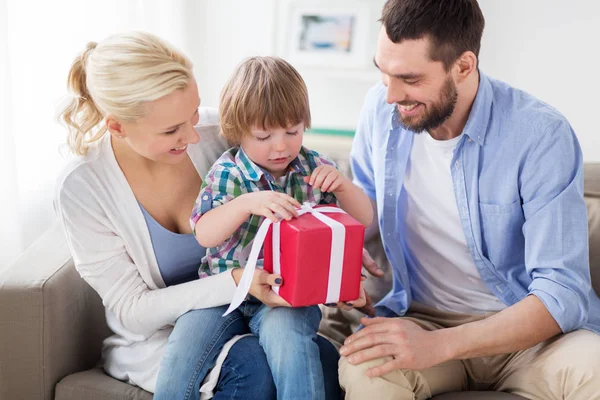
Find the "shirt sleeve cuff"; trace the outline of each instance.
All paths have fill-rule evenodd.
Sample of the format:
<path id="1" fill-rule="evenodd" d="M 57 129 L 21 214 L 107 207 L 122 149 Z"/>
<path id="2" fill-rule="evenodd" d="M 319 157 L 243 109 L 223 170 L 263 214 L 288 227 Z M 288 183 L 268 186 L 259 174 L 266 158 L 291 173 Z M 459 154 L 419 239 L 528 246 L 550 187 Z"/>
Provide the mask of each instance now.
<path id="1" fill-rule="evenodd" d="M 539 298 L 559 325 L 563 333 L 566 333 L 582 327 L 587 321 L 588 309 L 588 299 L 578 295 L 577 293 L 561 284 L 544 278 L 538 278 L 533 280 L 529 288 L 529 293 Z"/>

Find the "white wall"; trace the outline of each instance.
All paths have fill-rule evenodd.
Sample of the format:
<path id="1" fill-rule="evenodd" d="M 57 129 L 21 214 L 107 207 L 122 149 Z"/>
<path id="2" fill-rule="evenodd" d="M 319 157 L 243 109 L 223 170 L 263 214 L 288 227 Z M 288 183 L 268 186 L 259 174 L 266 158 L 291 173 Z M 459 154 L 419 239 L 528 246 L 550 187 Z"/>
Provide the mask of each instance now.
<path id="1" fill-rule="evenodd" d="M 285 56 L 280 49 L 288 20 L 289 0 L 206 0 L 196 6 L 195 12 L 202 16 L 191 30 L 198 39 L 190 52 L 194 63 L 203 105 L 217 107 L 220 90 L 235 67 L 244 57 L 255 55 L 276 55 Z M 354 129 L 364 96 L 369 87 L 379 79 L 373 67 L 369 68 L 366 73 L 336 69 L 326 70 L 296 66 L 307 83 L 310 99 L 314 127 Z M 369 54 L 369 61 L 374 54 L 378 15 L 385 0 L 352 0 L 368 4 L 373 11 L 370 18 L 373 23 L 369 33 L 372 50 Z M 318 2 L 327 5 L 327 0 Z"/>
<path id="2" fill-rule="evenodd" d="M 192 7 L 190 11 L 189 34 L 193 38 L 189 44 L 190 48 L 189 54 L 192 59 L 202 101 L 203 106 L 218 107 L 218 100 L 221 89 L 237 64 L 245 57 L 257 55 L 272 55 L 275 51 L 275 24 L 276 0 L 254 0 L 250 1 L 232 0 L 205 0 L 200 2 L 190 3 Z"/>
<path id="3" fill-rule="evenodd" d="M 571 122 L 580 140 L 585 160 L 600 162 L 600 133 L 594 120 L 600 89 L 600 78 L 597 71 L 600 66 L 600 2 L 585 0 L 479 0 L 486 19 L 481 56 L 481 67 L 485 73 L 528 91 L 560 110 Z M 196 24 L 191 29 L 199 39 L 189 45 L 194 60 L 204 105 L 217 106 L 220 89 L 236 64 L 244 57 L 255 54 L 264 55 L 281 53 L 278 47 L 286 22 L 285 8 L 290 0 L 206 0 L 196 4 Z M 297 66 L 308 84 L 314 127 L 354 129 L 365 93 L 378 78 L 374 72 L 359 74 L 337 69 L 319 70 Z M 371 54 L 374 54 L 379 12 L 385 0 L 366 0 L 374 10 L 371 19 L 373 23 Z M 322 0 L 320 4 L 327 5 L 330 0 Z"/>
<path id="4" fill-rule="evenodd" d="M 486 22 L 480 58 L 482 71 L 531 93 L 555 107 L 569 119 L 580 141 L 585 161 L 600 162 L 600 129 L 598 125 L 598 109 L 600 102 L 600 2 L 585 0 L 479 0 Z"/>
<path id="5" fill-rule="evenodd" d="M 181 22 L 181 15 L 188 15 L 186 8 L 191 2 L 187 0 L 126 0 L 81 1 L 77 0 L 0 0 L 0 253 L 0 271 L 13 260 L 56 219 L 52 204 L 56 177 L 64 164 L 66 129 L 57 123 L 56 112 L 61 99 L 66 95 L 66 82 L 69 69 L 77 54 L 84 50 L 87 41 L 99 41 L 112 34 L 133 29 L 150 31 L 172 42 L 185 50 L 189 47 L 187 32 Z"/>

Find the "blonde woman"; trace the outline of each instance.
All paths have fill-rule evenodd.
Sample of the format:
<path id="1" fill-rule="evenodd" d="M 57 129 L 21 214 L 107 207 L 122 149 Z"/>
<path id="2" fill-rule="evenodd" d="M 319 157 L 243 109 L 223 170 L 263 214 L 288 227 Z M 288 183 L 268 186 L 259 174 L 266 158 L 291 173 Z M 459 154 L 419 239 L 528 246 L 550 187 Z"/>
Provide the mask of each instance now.
<path id="1" fill-rule="evenodd" d="M 76 155 L 60 175 L 56 186 L 55 207 L 65 232 L 78 272 L 102 297 L 108 324 L 115 334 L 104 341 L 104 370 L 110 375 L 154 393 L 154 399 L 192 399 L 212 396 L 216 399 L 269 399 L 275 397 L 275 390 L 264 352 L 254 336 L 238 338 L 249 330 L 237 314 L 222 319 L 223 310 L 230 302 L 240 277 L 237 271 L 197 280 L 197 269 L 206 251 L 194 240 L 188 220 L 197 194 L 210 167 L 228 146 L 220 137 L 216 111 L 202 108 L 190 61 L 178 51 L 155 36 L 144 33 L 114 35 L 99 43 L 90 43 L 72 65 L 67 83 L 74 97 L 60 114 L 69 131 L 68 145 Z M 270 289 L 280 277 L 258 270 L 249 293 L 273 308 L 286 303 Z M 327 371 L 336 370 L 337 353 L 331 344 L 321 339 L 319 343 L 327 380 L 337 385 L 337 376 L 328 376 Z"/>

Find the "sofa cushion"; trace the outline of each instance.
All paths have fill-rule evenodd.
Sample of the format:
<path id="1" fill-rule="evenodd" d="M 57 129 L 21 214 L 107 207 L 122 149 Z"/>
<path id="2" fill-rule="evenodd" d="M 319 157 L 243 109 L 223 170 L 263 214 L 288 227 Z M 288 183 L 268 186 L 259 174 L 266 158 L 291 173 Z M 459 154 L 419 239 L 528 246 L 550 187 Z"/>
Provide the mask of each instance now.
<path id="1" fill-rule="evenodd" d="M 110 377 L 100 368 L 96 368 L 73 374 L 64 378 L 56 385 L 55 400 L 152 400 L 153 395 L 146 391 Z"/>
<path id="2" fill-rule="evenodd" d="M 584 165 L 584 189 L 586 195 L 593 195 L 600 196 L 600 163 L 589 163 Z"/>
<path id="3" fill-rule="evenodd" d="M 584 167 L 584 181 L 585 201 L 587 206 L 588 216 L 589 237 L 590 259 L 590 268 L 592 284 L 595 289 L 597 294 L 600 295 L 600 162 L 593 164 L 586 164 Z"/>
<path id="4" fill-rule="evenodd" d="M 112 378 L 107 375 L 99 368 L 95 368 L 90 370 L 70 375 L 66 377 L 57 384 L 56 391 L 55 400 L 152 400 L 152 394 L 143 390 Z M 435 396 L 431 399 L 434 400 L 514 400 L 519 400 L 523 397 L 505 393 L 493 392 L 461 392 L 459 393 L 451 393 Z"/>
<path id="5" fill-rule="evenodd" d="M 523 397 L 512 394 L 500 392 L 478 392 L 473 391 L 469 392 L 460 392 L 444 394 L 432 397 L 432 400 L 523 400 Z"/>
<path id="6" fill-rule="evenodd" d="M 592 284 L 595 289 L 597 294 L 600 295 L 600 193 L 597 195 L 586 195 L 585 200 L 587 206 L 588 216 L 589 238 L 590 273 L 591 273 Z"/>
<path id="7" fill-rule="evenodd" d="M 102 341 L 108 334 L 101 300 L 89 285 L 83 281 L 75 269 L 61 226 L 57 222 L 34 243 L 10 266 L 0 273 L 0 399 L 52 399 L 56 383 L 66 375 L 94 367 L 100 357 Z"/>

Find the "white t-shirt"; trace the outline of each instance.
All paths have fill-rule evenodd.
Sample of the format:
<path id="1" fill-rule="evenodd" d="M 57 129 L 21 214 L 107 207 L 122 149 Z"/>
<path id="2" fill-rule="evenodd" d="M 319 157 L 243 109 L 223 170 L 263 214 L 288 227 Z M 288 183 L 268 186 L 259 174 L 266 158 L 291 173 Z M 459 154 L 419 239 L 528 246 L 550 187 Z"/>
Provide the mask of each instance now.
<path id="1" fill-rule="evenodd" d="M 482 313 L 499 311 L 506 307 L 487 287 L 482 280 L 470 254 L 460 220 L 454 192 L 451 171 L 451 164 L 454 150 L 462 136 L 442 141 L 436 140 L 426 131 L 415 136 L 400 198 L 402 214 L 405 222 L 401 233 L 409 263 L 412 282 L 411 286 L 414 300 L 441 310 L 463 313 Z"/>

